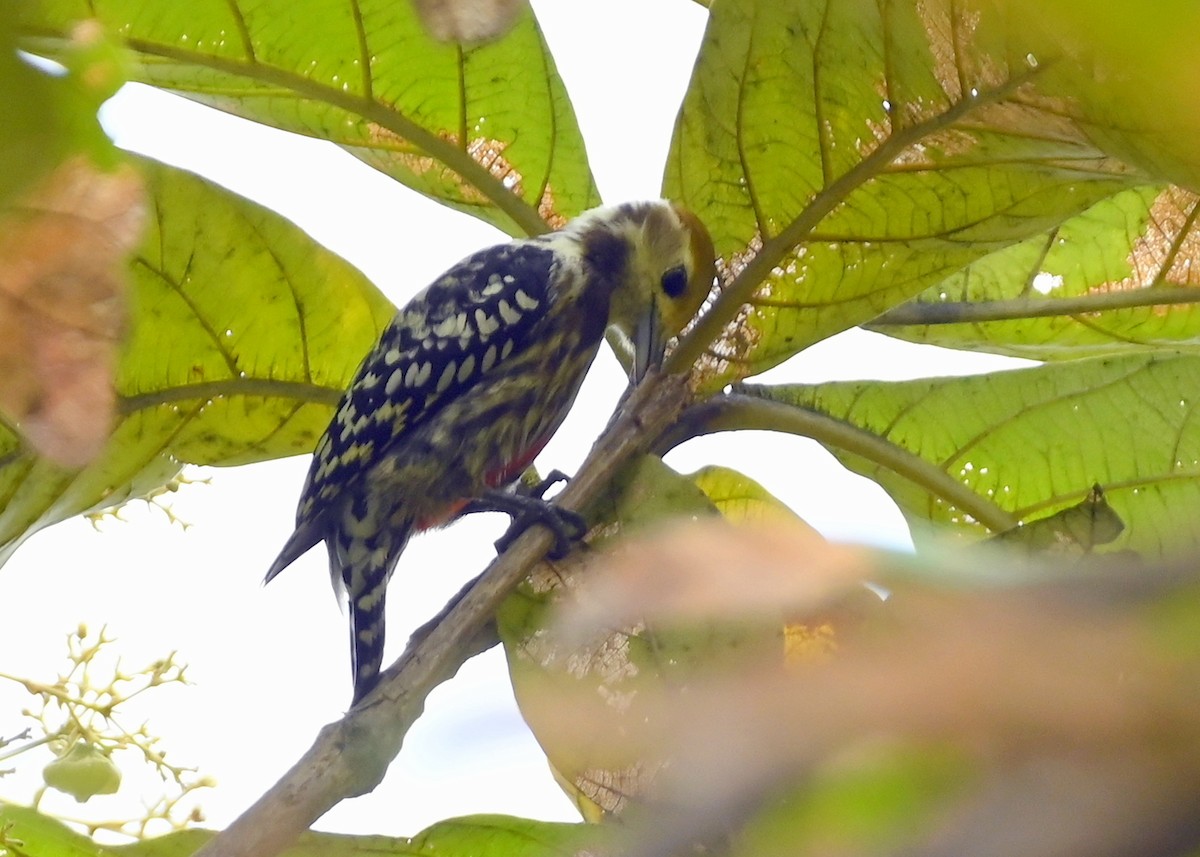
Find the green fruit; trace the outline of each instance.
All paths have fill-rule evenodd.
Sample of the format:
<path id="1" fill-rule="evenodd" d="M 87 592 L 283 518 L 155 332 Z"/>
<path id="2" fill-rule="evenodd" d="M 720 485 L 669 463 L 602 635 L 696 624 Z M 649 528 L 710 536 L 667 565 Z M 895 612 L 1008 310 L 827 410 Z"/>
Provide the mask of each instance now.
<path id="1" fill-rule="evenodd" d="M 63 755 L 48 764 L 43 771 L 43 779 L 47 786 L 69 794 L 81 803 L 98 794 L 112 794 L 117 791 L 121 780 L 120 771 L 107 755 L 92 745 L 80 740 Z"/>

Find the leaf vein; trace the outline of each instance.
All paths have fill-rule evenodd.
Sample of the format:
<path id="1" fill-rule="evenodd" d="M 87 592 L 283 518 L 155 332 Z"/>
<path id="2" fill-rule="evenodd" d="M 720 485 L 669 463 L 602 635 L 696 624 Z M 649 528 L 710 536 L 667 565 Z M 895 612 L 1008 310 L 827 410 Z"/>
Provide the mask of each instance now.
<path id="1" fill-rule="evenodd" d="M 233 17 L 235 25 L 247 59 L 252 64 L 258 64 L 251 34 L 239 4 L 236 0 L 226 0 L 227 6 Z"/>
<path id="2" fill-rule="evenodd" d="M 179 297 L 199 326 L 211 341 L 215 350 L 225 363 L 231 375 L 236 377 L 240 371 L 236 358 L 228 349 L 224 340 L 218 333 L 193 299 L 183 287 L 182 283 L 176 281 L 163 270 L 153 265 L 141 254 L 134 258 L 135 263 L 155 276 Z M 190 269 L 192 257 L 189 257 L 187 268 Z"/>
<path id="3" fill-rule="evenodd" d="M 1025 417 L 1040 410 L 1065 403 L 1075 399 L 1085 400 L 1111 388 L 1129 383 L 1130 379 L 1147 368 L 1152 362 L 1147 359 L 1125 369 L 1119 376 L 1112 378 L 1100 385 L 1057 394 L 1031 402 L 1024 403 L 1003 418 L 992 422 L 981 431 L 963 443 L 947 458 L 936 466 L 948 472 L 954 463 L 962 459 L 967 453 L 1002 427 L 1010 424 L 1017 419 Z"/>

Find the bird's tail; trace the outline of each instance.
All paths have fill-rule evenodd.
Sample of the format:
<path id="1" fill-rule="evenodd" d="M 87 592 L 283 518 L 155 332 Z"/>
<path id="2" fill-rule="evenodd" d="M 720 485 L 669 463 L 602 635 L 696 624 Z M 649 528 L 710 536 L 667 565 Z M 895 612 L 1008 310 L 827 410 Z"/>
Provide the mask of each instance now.
<path id="1" fill-rule="evenodd" d="M 293 562 L 315 545 L 322 537 L 319 528 L 311 521 L 306 521 L 297 525 L 296 530 L 292 534 L 266 574 L 264 580 L 264 584 L 268 583 Z"/>
<path id="2" fill-rule="evenodd" d="M 376 534 L 370 540 L 358 540 L 343 533 L 328 540 L 332 575 L 344 585 L 347 597 L 351 637 L 351 654 L 354 688 L 352 705 L 364 697 L 377 683 L 383 660 L 385 637 L 385 609 L 387 584 L 411 531 L 405 528 Z"/>

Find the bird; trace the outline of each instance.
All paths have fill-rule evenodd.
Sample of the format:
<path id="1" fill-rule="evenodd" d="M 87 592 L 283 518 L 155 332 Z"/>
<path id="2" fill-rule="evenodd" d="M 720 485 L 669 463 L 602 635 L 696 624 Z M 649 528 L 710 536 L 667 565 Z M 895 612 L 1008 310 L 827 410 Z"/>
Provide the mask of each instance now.
<path id="1" fill-rule="evenodd" d="M 384 609 L 387 584 L 411 535 L 449 523 L 466 510 L 494 508 L 508 512 L 519 526 L 531 501 L 546 508 L 545 500 L 518 496 L 513 487 L 564 420 L 609 326 L 633 353 L 631 380 L 635 382 L 663 358 L 667 344 L 692 320 L 710 294 L 716 276 L 714 244 L 699 217 L 681 205 L 664 199 L 609 205 L 584 212 L 558 230 L 482 249 L 457 262 L 398 310 L 360 366 L 315 449 L 297 507 L 295 529 L 266 574 L 267 583 L 317 543 L 325 541 L 333 586 L 349 605 L 354 706 L 379 682 L 385 634 Z"/>

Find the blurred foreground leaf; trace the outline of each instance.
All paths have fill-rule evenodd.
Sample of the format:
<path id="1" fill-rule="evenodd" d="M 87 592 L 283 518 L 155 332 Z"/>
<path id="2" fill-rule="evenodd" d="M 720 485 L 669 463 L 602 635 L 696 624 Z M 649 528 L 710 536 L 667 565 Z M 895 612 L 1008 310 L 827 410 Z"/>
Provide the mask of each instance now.
<path id="1" fill-rule="evenodd" d="M 81 156 L 63 162 L 0 211 L 0 399 L 0 410 L 37 452 L 64 467 L 81 467 L 95 459 L 107 440 L 115 412 L 113 377 L 127 316 L 125 280 L 127 258 L 140 239 L 145 212 L 141 182 L 134 168 L 127 166 L 106 174 Z"/>
<path id="2" fill-rule="evenodd" d="M 544 747 L 573 756 L 577 766 L 641 771 L 636 798 L 621 807 L 631 855 L 668 855 L 700 845 L 746 855 L 920 853 L 924 854 L 1123 855 L 1189 853 L 1200 845 L 1194 809 L 1200 799 L 1200 647 L 1171 645 L 1173 629 L 1200 621 L 1200 573 L 1195 565 L 1136 567 L 1116 562 L 1067 568 L 1011 566 L 1003 555 L 951 554 L 926 562 L 827 545 L 801 531 L 697 523 L 629 543 L 596 560 L 530 656 L 551 653 L 520 704 Z M 830 657 L 787 662 L 768 646 L 727 647 L 721 659 L 648 660 L 632 645 L 612 646 L 612 630 L 642 616 L 641 640 L 706 631 L 745 632 L 747 617 L 765 617 L 764 602 L 798 620 L 853 606 L 866 579 L 884 585 L 891 596 L 840 625 L 836 650 Z"/>
<path id="3" fill-rule="evenodd" d="M 527 0 L 414 0 L 414 5 L 425 27 L 434 38 L 444 41 L 471 43 L 493 40 L 503 35 L 514 23 L 519 14 L 528 6 Z"/>
<path id="4" fill-rule="evenodd" d="M 95 114 L 101 102 L 115 91 L 121 71 L 102 34 L 84 26 L 65 33 L 61 53 L 67 67 L 67 74 L 55 73 L 34 66 L 17 53 L 17 35 L 12 14 L 0 15 L 0 104 L 5 105 L 5 121 L 0 133 L 0 160 L 6 167 L 0 171 L 0 209 L 72 155 L 83 158 L 99 169 L 109 169 L 119 160 L 116 151 L 101 129 Z M 26 3 L 23 10 L 32 10 L 36 3 Z"/>
<path id="5" fill-rule="evenodd" d="M 0 15 L 0 101 L 6 112 L 0 135 L 0 299 L 0 415 L 38 452 L 65 467 L 80 467 L 94 459 L 107 439 L 114 414 L 113 372 L 127 314 L 124 264 L 140 237 L 145 211 L 139 179 L 100 129 L 95 110 L 122 84 L 124 68 L 119 50 L 95 26 L 77 26 L 68 33 L 61 54 L 64 68 L 50 70 L 17 53 L 12 15 Z"/>

